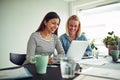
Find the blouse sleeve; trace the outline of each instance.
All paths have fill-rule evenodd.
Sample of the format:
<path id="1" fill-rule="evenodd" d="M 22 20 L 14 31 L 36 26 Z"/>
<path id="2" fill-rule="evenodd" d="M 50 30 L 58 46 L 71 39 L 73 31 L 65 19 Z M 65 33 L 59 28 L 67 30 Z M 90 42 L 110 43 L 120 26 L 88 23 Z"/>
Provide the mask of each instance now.
<path id="1" fill-rule="evenodd" d="M 55 34 L 54 36 L 55 48 L 56 49 L 58 54 L 55 56 L 54 55 L 54 60 L 58 60 L 59 61 L 61 57 L 65 56 L 65 53 L 60 40 L 59 39 Z"/>
<path id="2" fill-rule="evenodd" d="M 36 43 L 34 37 L 34 35 L 32 34 L 29 39 L 27 45 L 27 59 L 31 58 L 29 57 L 35 55 Z"/>
<path id="3" fill-rule="evenodd" d="M 92 54 L 92 49 L 90 45 L 91 44 L 89 44 L 84 55 L 89 56 L 93 55 Z M 87 41 L 87 39 L 85 35 L 84 34 L 80 37 L 82 37 L 82 40 Z"/>

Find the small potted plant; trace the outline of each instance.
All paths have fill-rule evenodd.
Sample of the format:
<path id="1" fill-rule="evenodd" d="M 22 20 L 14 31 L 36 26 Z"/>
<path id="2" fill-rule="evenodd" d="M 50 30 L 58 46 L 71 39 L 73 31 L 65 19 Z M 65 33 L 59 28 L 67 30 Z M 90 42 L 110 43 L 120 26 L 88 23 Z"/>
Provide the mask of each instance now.
<path id="1" fill-rule="evenodd" d="M 108 48 L 109 55 L 111 55 L 110 52 L 110 50 L 114 50 L 118 49 L 118 42 L 120 39 L 119 37 L 114 34 L 114 31 L 110 31 L 112 32 L 108 32 L 108 36 L 106 36 L 103 40 L 104 45 Z"/>
<path id="2" fill-rule="evenodd" d="M 98 59 L 98 56 L 99 54 L 97 46 L 95 44 L 95 39 L 93 39 L 90 44 L 92 49 L 93 56 Z"/>
<path id="3" fill-rule="evenodd" d="M 95 41 L 95 39 L 93 39 L 90 44 L 91 44 L 92 51 L 93 50 L 97 50 L 98 49 L 94 43 Z"/>

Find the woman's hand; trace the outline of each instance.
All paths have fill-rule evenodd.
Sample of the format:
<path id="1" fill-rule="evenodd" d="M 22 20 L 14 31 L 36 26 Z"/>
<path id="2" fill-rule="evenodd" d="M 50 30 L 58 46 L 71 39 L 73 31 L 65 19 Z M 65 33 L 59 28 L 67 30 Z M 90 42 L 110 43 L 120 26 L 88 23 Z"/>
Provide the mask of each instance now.
<path id="1" fill-rule="evenodd" d="M 48 64 L 53 64 L 54 63 L 53 58 L 49 58 Z"/>

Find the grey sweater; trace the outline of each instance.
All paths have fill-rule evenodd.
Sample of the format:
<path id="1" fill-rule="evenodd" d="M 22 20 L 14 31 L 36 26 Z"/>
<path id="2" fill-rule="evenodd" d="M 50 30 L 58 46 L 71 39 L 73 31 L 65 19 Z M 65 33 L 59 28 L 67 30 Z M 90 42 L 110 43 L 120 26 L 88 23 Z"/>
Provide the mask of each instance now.
<path id="1" fill-rule="evenodd" d="M 26 57 L 29 62 L 29 57 L 32 56 L 41 54 L 45 54 L 51 56 L 53 53 L 54 55 L 55 48 L 57 51 L 58 55 L 54 56 L 54 60 L 59 60 L 60 58 L 60 57 L 64 56 L 65 52 L 64 54 L 64 50 L 58 37 L 54 34 L 52 35 L 52 39 L 50 40 L 46 40 L 43 38 L 42 37 L 39 33 L 40 32 L 36 32 L 32 33 L 28 41 L 27 48 L 27 57 Z"/>

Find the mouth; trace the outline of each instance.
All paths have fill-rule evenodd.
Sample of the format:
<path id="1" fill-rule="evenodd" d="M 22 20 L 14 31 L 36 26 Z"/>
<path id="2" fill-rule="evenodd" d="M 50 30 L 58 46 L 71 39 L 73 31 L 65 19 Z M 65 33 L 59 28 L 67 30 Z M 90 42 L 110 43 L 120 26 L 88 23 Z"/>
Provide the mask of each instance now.
<path id="1" fill-rule="evenodd" d="M 55 32 L 56 29 L 55 28 L 51 28 L 51 31 L 54 32 Z"/>

